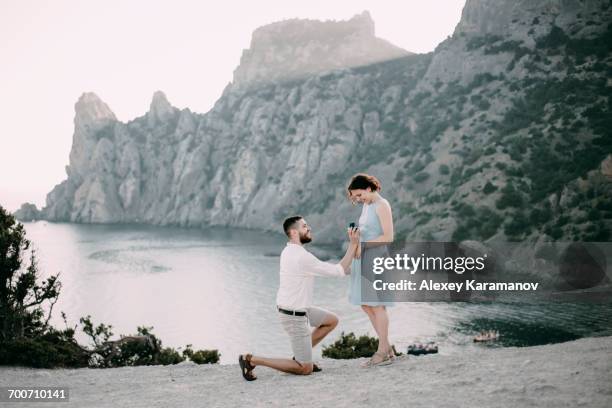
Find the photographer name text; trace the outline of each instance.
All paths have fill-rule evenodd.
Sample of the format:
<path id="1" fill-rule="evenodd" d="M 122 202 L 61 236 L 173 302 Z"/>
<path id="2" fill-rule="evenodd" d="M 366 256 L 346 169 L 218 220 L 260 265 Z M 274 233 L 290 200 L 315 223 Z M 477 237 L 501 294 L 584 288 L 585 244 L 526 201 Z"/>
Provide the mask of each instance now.
<path id="1" fill-rule="evenodd" d="M 372 284 L 374 289 L 378 291 L 454 291 L 458 292 L 465 291 L 536 291 L 540 283 L 526 282 L 476 282 L 476 280 L 466 280 L 462 282 L 435 282 L 432 280 L 415 281 L 409 280 L 402 280 L 395 282 L 386 282 L 382 280 L 375 280 Z"/>

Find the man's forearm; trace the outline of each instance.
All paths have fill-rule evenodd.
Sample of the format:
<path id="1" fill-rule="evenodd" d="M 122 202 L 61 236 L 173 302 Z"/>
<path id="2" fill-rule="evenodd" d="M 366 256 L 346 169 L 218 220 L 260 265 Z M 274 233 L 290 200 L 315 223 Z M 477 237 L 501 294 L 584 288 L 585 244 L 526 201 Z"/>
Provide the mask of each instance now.
<path id="1" fill-rule="evenodd" d="M 340 264 L 343 268 L 345 272 L 345 275 L 350 269 L 351 263 L 355 253 L 358 246 L 358 244 L 356 244 L 350 243 L 344 256 L 340 262 Z"/>

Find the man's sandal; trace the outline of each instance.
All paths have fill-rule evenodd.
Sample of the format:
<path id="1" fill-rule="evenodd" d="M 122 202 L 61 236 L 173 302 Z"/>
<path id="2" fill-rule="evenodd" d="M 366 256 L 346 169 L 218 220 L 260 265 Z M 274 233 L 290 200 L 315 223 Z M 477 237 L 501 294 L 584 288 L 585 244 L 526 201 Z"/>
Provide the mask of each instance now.
<path id="1" fill-rule="evenodd" d="M 248 381 L 252 381 L 257 379 L 257 376 L 252 372 L 255 368 L 250 362 L 252 356 L 251 354 L 239 355 L 239 363 L 242 373 L 243 377 Z"/>

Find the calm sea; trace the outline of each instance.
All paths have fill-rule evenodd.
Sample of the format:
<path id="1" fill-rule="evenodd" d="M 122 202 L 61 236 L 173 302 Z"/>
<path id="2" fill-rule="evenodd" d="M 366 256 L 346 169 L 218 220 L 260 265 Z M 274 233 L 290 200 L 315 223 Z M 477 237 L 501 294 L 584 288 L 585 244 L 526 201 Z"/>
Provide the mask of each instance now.
<path id="1" fill-rule="evenodd" d="M 54 308 L 52 322 L 55 326 L 63 327 L 60 311 L 67 313 L 69 325 L 75 326 L 81 316 L 91 315 L 93 322 L 111 324 L 115 335 L 136 333 L 137 326 L 153 326 L 153 331 L 166 346 L 179 347 L 192 343 L 194 349 L 207 348 L 219 349 L 222 363 L 234 363 L 239 353 L 246 352 L 272 356 L 291 356 L 290 348 L 275 311 L 275 300 L 278 283 L 278 255 L 287 242 L 282 235 L 227 228 L 189 229 L 132 225 L 85 225 L 39 221 L 25 224 L 27 235 L 36 250 L 41 274 L 45 276 L 59 272 L 62 286 L 60 298 Z M 411 342 L 438 341 L 442 354 L 459 352 L 466 347 L 482 347 L 472 343 L 471 336 L 480 329 L 496 329 L 502 331 L 503 345 L 519 346 L 571 340 L 579 337 L 612 333 L 612 307 L 608 305 L 568 304 L 522 305 L 446 303 L 400 303 L 390 309 L 390 336 L 399 351 L 404 351 Z M 315 304 L 338 313 L 341 325 L 321 344 L 331 344 L 343 331 L 374 335 L 366 315 L 359 308 L 347 302 L 347 279 L 318 278 L 315 287 Z M 79 331 L 76 339 L 85 344 L 88 339 Z M 316 347 L 315 356 L 320 358 L 321 348 Z"/>

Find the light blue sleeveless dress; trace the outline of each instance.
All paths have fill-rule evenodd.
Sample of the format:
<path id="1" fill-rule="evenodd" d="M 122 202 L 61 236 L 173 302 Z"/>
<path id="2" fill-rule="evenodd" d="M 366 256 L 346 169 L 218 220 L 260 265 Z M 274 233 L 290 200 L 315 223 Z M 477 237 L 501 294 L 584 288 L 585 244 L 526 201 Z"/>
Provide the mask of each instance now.
<path id="1" fill-rule="evenodd" d="M 362 212 L 358 222 L 360 233 L 360 242 L 366 242 L 382 235 L 383 231 L 379 218 L 376 212 L 376 208 L 381 202 L 386 201 L 384 198 L 371 204 L 363 203 Z M 356 305 L 367 305 L 374 306 L 378 305 L 393 306 L 393 302 L 382 301 L 376 302 L 369 301 L 373 299 L 368 295 L 368 301 L 362 301 L 362 294 L 361 287 L 362 283 L 361 276 L 361 259 L 353 259 L 351 266 L 351 271 L 349 283 L 349 303 Z M 364 254 L 362 250 L 362 259 Z"/>

